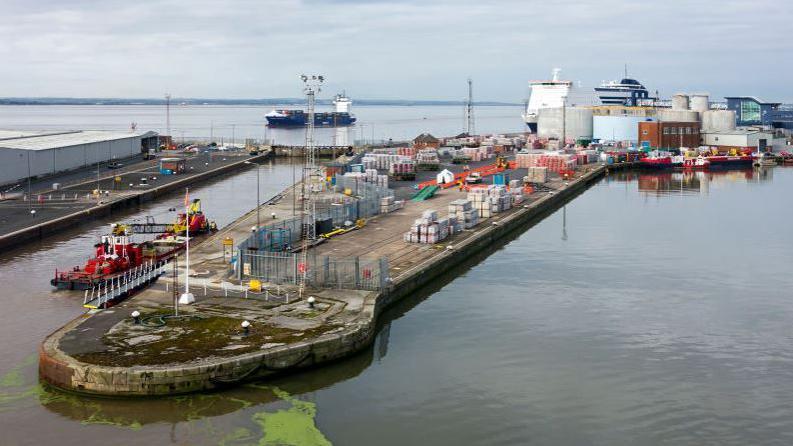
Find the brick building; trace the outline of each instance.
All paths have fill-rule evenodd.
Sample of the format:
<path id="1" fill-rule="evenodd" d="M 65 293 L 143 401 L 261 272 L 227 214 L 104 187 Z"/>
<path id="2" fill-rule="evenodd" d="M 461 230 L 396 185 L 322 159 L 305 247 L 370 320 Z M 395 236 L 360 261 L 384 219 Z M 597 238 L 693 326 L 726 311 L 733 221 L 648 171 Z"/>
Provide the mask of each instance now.
<path id="1" fill-rule="evenodd" d="M 643 121 L 638 123 L 639 128 L 638 137 L 640 146 L 644 147 L 669 149 L 669 148 L 692 147 L 698 147 L 700 144 L 700 124 L 696 122 L 675 122 L 653 121 Z"/>
<path id="2" fill-rule="evenodd" d="M 436 149 L 440 147 L 440 140 L 436 138 L 432 135 L 428 133 L 424 133 L 414 138 L 413 143 L 413 147 L 418 150 L 425 149 Z"/>

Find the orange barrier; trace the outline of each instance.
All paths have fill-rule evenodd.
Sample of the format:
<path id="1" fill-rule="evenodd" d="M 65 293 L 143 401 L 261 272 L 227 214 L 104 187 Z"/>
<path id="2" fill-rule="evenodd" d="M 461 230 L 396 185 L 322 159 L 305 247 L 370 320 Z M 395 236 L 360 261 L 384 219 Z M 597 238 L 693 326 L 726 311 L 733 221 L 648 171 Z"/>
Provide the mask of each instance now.
<path id="1" fill-rule="evenodd" d="M 458 181 L 464 181 L 469 174 L 474 172 L 478 173 L 483 177 L 489 176 L 504 171 L 504 168 L 499 168 L 496 163 L 491 165 L 483 166 L 466 171 L 454 174 L 454 180 L 449 183 L 439 184 L 441 188 L 446 189 L 451 187 L 458 186 Z M 438 185 L 436 180 L 429 180 L 418 184 L 418 189 L 420 190 L 429 186 Z M 513 169 L 517 168 L 517 162 L 512 161 L 508 163 L 508 168 Z"/>

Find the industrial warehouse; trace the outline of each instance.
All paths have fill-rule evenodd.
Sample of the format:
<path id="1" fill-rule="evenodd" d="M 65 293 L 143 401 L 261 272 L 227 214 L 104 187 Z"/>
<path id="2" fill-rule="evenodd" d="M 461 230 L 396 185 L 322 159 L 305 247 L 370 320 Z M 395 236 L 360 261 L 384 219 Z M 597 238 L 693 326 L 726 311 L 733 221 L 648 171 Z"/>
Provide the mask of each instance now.
<path id="1" fill-rule="evenodd" d="M 153 132 L 142 133 L 92 130 L 50 132 L 32 131 L 0 130 L 0 184 L 8 184 L 30 177 L 41 177 L 89 166 L 108 161 L 128 158 L 152 150 L 157 148 L 157 134 Z"/>
<path id="2" fill-rule="evenodd" d="M 564 140 L 569 143 L 590 141 L 597 144 L 627 148 L 632 147 L 673 149 L 687 147 L 709 146 L 723 152 L 731 149 L 780 150 L 787 145 L 787 138 L 793 128 L 793 111 L 782 110 L 779 103 L 769 103 L 753 97 L 728 97 L 726 105 L 711 102 L 707 94 L 689 94 L 678 93 L 667 103 L 653 100 L 644 105 L 631 106 L 623 105 L 570 106 L 539 109 L 537 115 L 537 137 L 541 139 Z"/>
<path id="3" fill-rule="evenodd" d="M 531 94 L 523 116 L 529 130 L 541 141 L 556 140 L 563 146 L 571 144 L 621 148 L 662 149 L 700 148 L 718 152 L 763 151 L 780 151 L 786 146 L 793 130 L 793 110 L 784 107 L 782 103 L 765 101 L 753 96 L 728 96 L 722 101 L 712 101 L 708 93 L 676 93 L 669 99 L 661 99 L 656 91 L 654 96 L 637 80 L 626 77 L 619 81 L 605 82 L 591 91 L 579 88 L 573 81 L 559 79 L 559 68 L 553 70 L 553 80 L 530 81 Z"/>

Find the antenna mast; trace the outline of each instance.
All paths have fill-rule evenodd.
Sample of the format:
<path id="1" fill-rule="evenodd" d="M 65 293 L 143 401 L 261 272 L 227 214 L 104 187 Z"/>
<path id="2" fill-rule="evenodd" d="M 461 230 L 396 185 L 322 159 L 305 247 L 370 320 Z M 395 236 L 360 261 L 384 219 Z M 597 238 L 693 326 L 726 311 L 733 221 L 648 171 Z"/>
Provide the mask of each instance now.
<path id="1" fill-rule="evenodd" d="M 467 124 L 467 132 L 469 136 L 473 136 L 475 133 L 475 125 L 473 103 L 472 83 L 472 79 L 468 77 L 468 98 L 466 110 Z"/>
<path id="2" fill-rule="evenodd" d="M 170 92 L 165 94 L 166 106 L 166 117 L 167 149 L 171 149 L 171 141 L 170 118 L 170 102 L 171 96 Z"/>
<path id="3" fill-rule="evenodd" d="M 314 139 L 315 119 L 315 94 L 321 91 L 321 85 L 324 81 L 324 75 L 301 75 L 308 104 L 307 117 L 307 124 L 305 140 L 305 154 L 302 178 L 302 198 L 303 204 L 301 214 L 302 229 L 301 234 L 302 239 L 301 260 L 299 266 L 300 277 L 299 284 L 299 298 L 302 299 L 305 291 L 308 267 L 307 263 L 308 257 L 308 250 L 311 244 L 316 238 L 316 214 L 315 203 L 312 196 L 315 188 L 321 181 L 321 176 L 316 161 L 316 148 Z"/>

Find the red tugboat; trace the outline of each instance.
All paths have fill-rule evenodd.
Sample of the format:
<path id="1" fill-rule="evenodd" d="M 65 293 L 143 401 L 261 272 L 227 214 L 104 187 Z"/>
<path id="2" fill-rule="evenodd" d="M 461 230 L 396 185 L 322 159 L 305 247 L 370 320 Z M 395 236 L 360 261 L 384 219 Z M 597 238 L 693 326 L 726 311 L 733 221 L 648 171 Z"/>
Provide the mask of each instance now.
<path id="1" fill-rule="evenodd" d="M 672 157 L 670 153 L 666 152 L 653 151 L 646 156 L 640 158 L 637 164 L 638 167 L 650 169 L 668 169 L 672 168 Z"/>
<path id="2" fill-rule="evenodd" d="M 185 248 L 186 240 L 185 234 L 188 227 L 191 241 L 218 230 L 214 222 L 209 222 L 201 210 L 200 200 L 195 199 L 190 205 L 186 213 L 179 214 L 174 224 L 159 224 L 154 222 L 111 225 L 111 233 L 101 237 L 101 242 L 95 245 L 95 256 L 87 261 L 83 267 L 76 266 L 69 271 L 56 271 L 51 284 L 59 289 L 78 290 L 87 290 L 106 283 L 122 275 L 129 270 L 150 262 L 154 264 L 167 261 Z M 137 243 L 131 242 L 130 236 L 135 233 L 159 234 L 154 240 Z"/>

